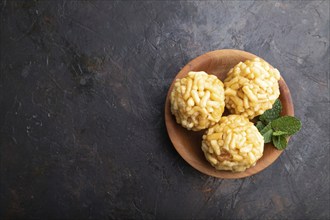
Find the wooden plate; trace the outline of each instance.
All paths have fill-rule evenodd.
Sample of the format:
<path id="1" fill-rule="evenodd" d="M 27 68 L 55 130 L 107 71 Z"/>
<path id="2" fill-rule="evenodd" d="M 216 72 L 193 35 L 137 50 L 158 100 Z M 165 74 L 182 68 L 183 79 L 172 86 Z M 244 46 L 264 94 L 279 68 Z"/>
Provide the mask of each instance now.
<path id="1" fill-rule="evenodd" d="M 255 166 L 250 168 L 243 172 L 234 173 L 227 171 L 219 171 L 212 167 L 205 158 L 201 148 L 202 135 L 206 131 L 193 132 L 195 131 L 189 131 L 176 123 L 175 118 L 171 113 L 170 108 L 170 96 L 174 83 L 175 79 L 185 77 L 189 71 L 204 71 L 210 74 L 215 74 L 222 82 L 225 78 L 227 73 L 232 67 L 240 62 L 257 57 L 256 55 L 244 51 L 228 49 L 218 50 L 206 53 L 190 61 L 177 75 L 170 86 L 167 96 L 165 106 L 165 122 L 169 136 L 176 150 L 183 158 L 187 162 L 194 168 L 203 173 L 214 177 L 231 179 L 247 177 L 257 173 L 261 171 L 270 165 L 279 157 L 282 152 L 273 147 L 272 144 L 266 144 L 265 147 L 263 156 L 257 162 Z M 294 115 L 294 110 L 289 89 L 282 77 L 279 82 L 280 88 L 280 98 L 283 107 L 281 115 Z"/>

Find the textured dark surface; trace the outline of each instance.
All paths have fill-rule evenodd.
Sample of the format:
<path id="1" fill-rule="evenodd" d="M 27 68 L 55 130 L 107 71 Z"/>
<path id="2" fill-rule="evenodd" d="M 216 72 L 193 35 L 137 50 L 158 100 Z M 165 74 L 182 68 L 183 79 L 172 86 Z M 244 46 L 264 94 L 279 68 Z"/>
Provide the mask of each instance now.
<path id="1" fill-rule="evenodd" d="M 1 34 L 0 120 L 1 195 L 0 200 L 0 219 L 50 219 L 111 219 L 120 218 L 153 219 L 329 219 L 329 1 L 253 2 L 247 1 L 241 2 L 189 1 L 173 2 L 57 1 L 7 1 L 0 4 Z M 237 180 L 222 180 L 206 176 L 191 168 L 175 151 L 166 133 L 163 108 L 167 90 L 176 73 L 190 60 L 208 51 L 223 48 L 233 48 L 246 50 L 262 57 L 279 69 L 290 88 L 295 107 L 296 116 L 302 120 L 303 129 L 290 140 L 289 147 L 273 165 L 255 176 Z"/>

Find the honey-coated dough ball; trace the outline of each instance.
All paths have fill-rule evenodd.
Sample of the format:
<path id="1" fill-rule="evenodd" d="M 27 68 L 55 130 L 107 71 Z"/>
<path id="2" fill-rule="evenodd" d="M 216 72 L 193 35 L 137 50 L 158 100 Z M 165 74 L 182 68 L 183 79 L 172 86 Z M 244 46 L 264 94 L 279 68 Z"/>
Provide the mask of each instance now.
<path id="1" fill-rule="evenodd" d="M 251 119 L 259 115 L 263 114 L 266 110 L 271 109 L 273 104 L 280 94 L 278 81 L 280 78 L 280 74 L 278 70 L 272 67 L 265 61 L 259 58 L 254 58 L 254 59 L 241 62 L 235 66 L 228 72 L 227 77 L 224 81 L 225 93 L 225 100 L 226 106 L 232 114 L 237 114 L 242 115 Z"/>
<path id="2" fill-rule="evenodd" d="M 224 91 L 223 84 L 216 76 L 208 74 L 202 71 L 200 72 L 196 72 L 190 71 L 187 76 L 181 79 L 177 79 L 175 83 L 170 97 L 171 107 L 171 112 L 176 118 L 177 123 L 190 130 L 198 131 L 210 127 L 219 121 L 224 111 L 225 104 L 224 101 Z"/>
<path id="3" fill-rule="evenodd" d="M 241 172 L 255 165 L 258 159 L 262 158 L 264 147 L 264 139 L 252 122 L 251 122 L 245 117 L 241 115 L 231 115 L 220 118 L 222 119 L 215 125 L 207 130 L 203 136 L 202 149 L 206 158 L 210 163 L 214 167 L 218 170 L 227 170 L 235 172 Z"/>

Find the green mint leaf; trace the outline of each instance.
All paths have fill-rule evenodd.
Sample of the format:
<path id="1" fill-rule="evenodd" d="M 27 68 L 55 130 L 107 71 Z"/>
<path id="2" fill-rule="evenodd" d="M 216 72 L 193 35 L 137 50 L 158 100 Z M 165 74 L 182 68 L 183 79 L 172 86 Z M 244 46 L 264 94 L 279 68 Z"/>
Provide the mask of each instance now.
<path id="1" fill-rule="evenodd" d="M 263 134 L 264 139 L 264 143 L 269 143 L 273 140 L 272 139 L 273 130 L 271 129 L 269 130 Z"/>
<path id="2" fill-rule="evenodd" d="M 278 136 L 285 135 L 288 133 L 284 131 L 274 131 L 273 134 L 274 136 Z"/>
<path id="3" fill-rule="evenodd" d="M 287 145 L 287 141 L 285 136 L 283 135 L 281 136 L 272 136 L 272 140 L 275 147 L 279 150 L 283 150 L 285 149 Z"/>
<path id="4" fill-rule="evenodd" d="M 267 126 L 266 126 L 260 131 L 261 135 L 263 135 L 270 130 L 272 130 L 272 127 L 270 122 Z"/>
<path id="5" fill-rule="evenodd" d="M 271 125 L 271 124 L 270 122 L 267 126 L 263 126 L 265 127 L 261 129 L 260 133 L 264 138 L 264 143 L 270 143 L 272 139 L 272 135 L 273 131 Z"/>
<path id="6" fill-rule="evenodd" d="M 267 124 L 272 121 L 280 117 L 280 114 L 282 110 L 282 106 L 280 101 L 278 98 L 274 103 L 272 107 L 273 108 L 266 111 L 260 116 L 259 117 L 260 120 L 266 124 Z"/>
<path id="7" fill-rule="evenodd" d="M 256 126 L 259 132 L 266 126 L 260 121 L 258 121 L 255 126 Z"/>
<path id="8" fill-rule="evenodd" d="M 271 126 L 274 131 L 280 131 L 288 133 L 285 135 L 289 136 L 294 134 L 300 130 L 301 128 L 301 124 L 300 120 L 292 116 L 283 116 L 271 122 Z"/>

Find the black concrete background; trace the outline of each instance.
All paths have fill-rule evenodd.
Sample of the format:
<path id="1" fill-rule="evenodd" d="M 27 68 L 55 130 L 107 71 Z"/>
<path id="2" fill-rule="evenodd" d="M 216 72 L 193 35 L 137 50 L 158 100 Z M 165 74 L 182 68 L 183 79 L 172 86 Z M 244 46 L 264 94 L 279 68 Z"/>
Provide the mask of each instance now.
<path id="1" fill-rule="evenodd" d="M 0 114 L 0 174 L 1 180 L 0 219 L 253 219 L 329 219 L 329 1 L 222 1 L 123 1 L 16 1 L 4 0 L 0 4 L 1 37 Z M 169 85 L 176 74 L 188 61 L 205 52 L 225 48 L 233 48 L 246 50 L 262 57 L 279 69 L 290 88 L 295 107 L 296 116 L 302 120 L 303 126 L 301 131 L 291 139 L 289 146 L 273 165 L 257 175 L 248 178 L 235 180 L 223 180 L 210 177 L 200 173 L 188 165 L 174 149 L 167 135 L 164 120 L 164 102 Z"/>

